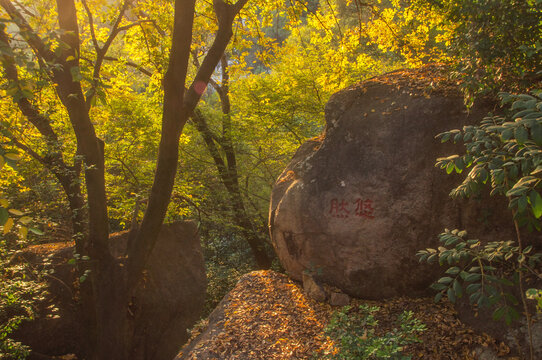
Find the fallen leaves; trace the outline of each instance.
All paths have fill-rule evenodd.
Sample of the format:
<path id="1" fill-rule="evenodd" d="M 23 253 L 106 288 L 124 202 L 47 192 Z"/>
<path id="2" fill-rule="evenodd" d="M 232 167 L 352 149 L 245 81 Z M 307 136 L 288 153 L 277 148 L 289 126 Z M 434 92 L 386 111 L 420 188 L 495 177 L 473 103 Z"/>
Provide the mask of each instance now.
<path id="1" fill-rule="evenodd" d="M 322 335 L 334 308 L 327 304 L 317 302 L 305 296 L 301 287 L 284 275 L 269 271 L 259 271 L 245 275 L 224 301 L 222 318 L 210 325 L 211 333 L 186 355 L 181 359 L 317 359 L 319 353 L 331 353 L 335 351 L 332 340 Z M 386 301 L 378 302 L 354 299 L 351 307 L 356 308 L 363 303 L 380 306 L 380 311 L 375 315 L 379 322 L 377 332 L 383 334 L 395 326 L 394 319 L 405 310 L 409 310 L 428 327 L 420 337 L 423 343 L 409 345 L 404 351 L 415 359 L 477 359 L 476 349 L 482 347 L 490 347 L 501 355 L 508 354 L 509 350 L 504 344 L 496 344 L 495 340 L 485 334 L 477 334 L 458 320 L 457 315 L 451 304 L 434 304 L 430 298 L 417 299 L 398 298 Z"/>

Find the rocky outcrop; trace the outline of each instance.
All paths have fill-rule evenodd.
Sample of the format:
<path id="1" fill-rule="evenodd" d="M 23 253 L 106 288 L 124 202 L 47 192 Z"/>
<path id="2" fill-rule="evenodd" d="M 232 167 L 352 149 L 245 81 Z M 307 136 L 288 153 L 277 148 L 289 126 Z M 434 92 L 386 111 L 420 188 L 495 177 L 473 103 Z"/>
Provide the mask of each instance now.
<path id="1" fill-rule="evenodd" d="M 513 237 L 512 223 L 505 204 L 491 203 L 490 208 L 482 208 L 480 201 L 452 201 L 447 194 L 461 182 L 460 176 L 451 176 L 434 166 L 436 158 L 451 155 L 461 150 L 461 146 L 441 143 L 434 138 L 436 134 L 479 121 L 490 110 L 491 104 L 477 104 L 468 112 L 464 106 L 462 96 L 454 85 L 446 82 L 437 67 L 419 70 L 399 71 L 369 80 L 335 94 L 326 106 L 326 130 L 321 138 L 310 140 L 301 146 L 274 186 L 271 199 L 269 223 L 272 242 L 283 266 L 294 279 L 301 280 L 304 270 L 316 273 L 318 279 L 357 297 L 376 299 L 405 294 L 412 295 L 423 293 L 434 279 L 439 267 L 419 265 L 415 253 L 422 248 L 439 246 L 437 236 L 445 228 L 465 228 L 474 236 L 493 240 Z"/>
<path id="2" fill-rule="evenodd" d="M 339 350 L 340 339 L 332 339 L 324 330 L 330 322 L 333 314 L 337 308 L 310 298 L 301 287 L 286 276 L 272 271 L 259 271 L 244 275 L 235 287 L 228 293 L 206 321 L 198 324 L 199 330 L 194 330 L 194 337 L 181 351 L 174 360 L 246 360 L 263 359 L 268 360 L 340 358 Z M 382 301 L 367 301 L 356 299 L 349 299 L 343 294 L 339 297 L 344 302 L 349 301 L 351 308 L 343 310 L 349 317 L 348 325 L 341 325 L 344 332 L 349 325 L 351 331 L 362 319 L 358 310 L 362 304 L 368 306 L 377 306 L 381 310 L 375 313 L 378 324 L 376 331 L 379 335 L 388 333 L 396 326 L 395 319 L 406 311 L 411 311 L 414 317 L 422 322 L 428 329 L 419 335 L 420 342 L 403 348 L 405 357 L 421 359 L 470 359 L 477 348 L 490 354 L 497 352 L 486 350 L 499 350 L 499 346 L 489 336 L 476 333 L 459 321 L 450 303 L 435 304 L 431 298 L 414 299 L 405 297 Z M 365 343 L 353 344 L 362 347 L 373 343 L 369 341 Z M 331 289 L 331 298 L 335 292 Z"/>
<path id="3" fill-rule="evenodd" d="M 317 301 L 323 302 L 327 299 L 327 295 L 324 289 L 321 285 L 317 283 L 312 275 L 304 273 L 302 276 L 302 280 L 303 288 L 306 294 L 311 298 Z"/>
<path id="4" fill-rule="evenodd" d="M 283 274 L 279 274 L 272 271 L 256 271 L 244 275 L 235 287 L 223 299 L 208 318 L 207 326 L 184 347 L 174 360 L 245 359 L 313 359 L 315 352 L 329 347 L 330 343 L 326 339 L 323 332 L 330 310 L 328 305 L 311 299 L 305 295 L 302 288 Z"/>
<path id="5" fill-rule="evenodd" d="M 133 297 L 130 311 L 133 317 L 130 352 L 130 359 L 172 359 L 188 338 L 187 330 L 198 320 L 203 307 L 206 288 L 206 278 L 204 262 L 196 224 L 188 221 L 164 225 L 161 230 L 156 245 L 151 254 L 142 285 Z M 46 259 L 50 259 L 50 265 L 55 271 L 53 276 L 48 278 L 50 297 L 44 301 L 46 306 L 52 305 L 58 308 L 58 317 L 41 317 L 31 322 L 23 324 L 18 334 L 18 339 L 32 348 L 33 352 L 32 358 L 37 358 L 38 354 L 57 355 L 84 352 L 79 347 L 83 342 L 80 337 L 85 334 L 75 298 L 77 293 L 77 284 L 74 267 L 68 263 L 73 253 L 72 243 L 57 243 L 32 247 L 20 253 L 12 261 L 27 262 L 40 267 Z M 125 232 L 111 235 L 111 247 L 116 256 L 122 257 L 125 251 L 129 233 Z"/>
<path id="6" fill-rule="evenodd" d="M 160 359 L 170 359 L 174 357 L 180 347 L 188 338 L 187 330 L 198 320 L 203 308 L 206 289 L 206 277 L 204 260 L 196 223 L 187 221 L 170 224 L 162 227 L 156 245 L 151 254 L 147 268 L 144 285 L 138 289 L 133 301 L 133 309 L 135 316 L 130 359 L 136 360 Z M 121 236 L 127 238 L 127 234 Z"/>

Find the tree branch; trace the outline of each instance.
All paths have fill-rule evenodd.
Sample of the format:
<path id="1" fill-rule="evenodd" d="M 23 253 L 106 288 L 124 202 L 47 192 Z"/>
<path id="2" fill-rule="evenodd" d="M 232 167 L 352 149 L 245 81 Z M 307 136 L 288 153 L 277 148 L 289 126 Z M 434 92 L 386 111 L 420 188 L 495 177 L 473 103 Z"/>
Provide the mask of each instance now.
<path id="1" fill-rule="evenodd" d="M 100 51 L 100 47 L 97 41 L 97 40 L 94 28 L 94 22 L 92 14 L 90 10 L 86 1 L 87 0 L 81 0 L 82 3 L 88 18 L 91 36 L 92 41 L 96 52 L 98 53 Z"/>
<path id="2" fill-rule="evenodd" d="M 201 85 L 207 85 L 217 65 L 220 61 L 229 42 L 233 34 L 232 28 L 233 20 L 242 7 L 246 4 L 248 0 L 240 0 L 236 3 L 232 5 L 226 3 L 222 0 L 214 0 L 215 13 L 218 19 L 218 29 L 215 35 L 215 38 L 196 75 L 184 98 L 184 107 L 189 112 L 193 111 L 202 94 L 195 89 L 201 89 Z"/>
<path id="3" fill-rule="evenodd" d="M 24 144 L 11 134 L 7 135 L 9 134 L 4 133 L 4 136 L 8 137 L 13 144 L 15 146 L 29 155 L 40 163 L 47 168 L 50 168 L 51 164 L 50 161 L 48 161 L 43 157 L 35 151 L 31 149 L 31 148 Z"/>
<path id="4" fill-rule="evenodd" d="M 46 61 L 53 61 L 55 57 L 53 52 L 49 49 L 28 23 L 24 17 L 15 7 L 9 0 L 0 0 L 0 4 L 19 28 L 21 31 L 21 35 L 30 46 L 33 50 L 38 58 L 44 59 Z"/>
<path id="5" fill-rule="evenodd" d="M 142 66 L 135 63 L 129 61 L 125 61 L 114 57 L 106 56 L 105 55 L 104 60 L 109 61 L 113 61 L 122 62 L 126 65 L 134 68 L 143 74 L 149 77 L 151 77 L 153 73 Z"/>
<path id="6" fill-rule="evenodd" d="M 51 126 L 49 120 L 45 117 L 32 105 L 28 99 L 19 94 L 13 98 L 14 102 L 16 103 L 23 114 L 38 130 L 46 139 L 49 146 L 59 144 L 59 140 L 57 135 Z M 7 34 L 3 28 L 0 28 L 0 48 L 5 49 L 0 57 L 0 62 L 3 66 L 6 77 L 11 83 L 16 84 L 19 88 L 19 77 L 14 57 L 7 54 L 12 50 L 9 44 L 9 39 Z"/>
<path id="7" fill-rule="evenodd" d="M 131 3 L 131 0 L 124 0 L 117 17 L 112 27 L 108 37 L 106 41 L 101 48 L 93 35 L 93 42 L 95 42 L 96 52 L 96 61 L 94 65 L 93 74 L 93 89 L 96 87 L 99 81 L 101 68 L 105 57 L 112 43 L 121 30 L 119 28 L 121 22 L 128 7 Z M 85 99 L 86 107 L 87 111 L 89 111 L 91 106 L 92 101 L 92 97 L 96 96 L 95 91 L 94 91 Z M 91 18 L 89 16 L 89 23 Z"/>

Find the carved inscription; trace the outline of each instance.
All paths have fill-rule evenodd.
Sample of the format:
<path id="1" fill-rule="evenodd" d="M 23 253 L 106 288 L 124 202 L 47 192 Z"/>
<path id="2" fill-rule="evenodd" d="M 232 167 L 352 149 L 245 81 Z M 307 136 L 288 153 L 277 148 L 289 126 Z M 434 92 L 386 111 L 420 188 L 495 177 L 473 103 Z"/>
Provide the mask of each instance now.
<path id="1" fill-rule="evenodd" d="M 332 217 L 339 218 L 345 218 L 354 217 L 370 219 L 374 219 L 374 207 L 372 199 L 367 199 L 359 198 L 354 201 L 349 201 L 342 199 L 335 198 L 330 201 L 329 213 Z"/>

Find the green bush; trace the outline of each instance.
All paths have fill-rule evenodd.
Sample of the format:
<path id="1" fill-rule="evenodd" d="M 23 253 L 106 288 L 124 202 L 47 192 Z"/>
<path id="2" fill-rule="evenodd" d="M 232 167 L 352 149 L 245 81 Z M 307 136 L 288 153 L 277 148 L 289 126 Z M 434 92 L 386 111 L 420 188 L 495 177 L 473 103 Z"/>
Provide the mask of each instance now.
<path id="1" fill-rule="evenodd" d="M 376 329 L 378 322 L 373 315 L 380 309 L 376 307 L 370 307 L 366 305 L 361 305 L 358 312 L 351 312 L 351 307 L 347 306 L 335 312 L 332 316 L 329 324 L 324 333 L 334 341 L 337 352 L 324 355 L 324 359 L 350 359 L 354 360 L 367 359 L 396 359 L 405 360 L 411 357 L 402 354 L 405 345 L 421 341 L 416 336 L 425 330 L 425 326 L 417 319 L 413 317 L 413 313 L 409 311 L 403 312 L 397 319 L 397 327 L 382 336 L 377 335 Z"/>
<path id="2" fill-rule="evenodd" d="M 7 258 L 6 254 L 0 254 L 0 359 L 24 359 L 29 355 L 30 351 L 29 347 L 11 338 L 12 333 L 17 330 L 22 322 L 33 319 L 36 314 L 36 305 L 38 301 L 43 300 L 45 293 L 45 283 L 39 280 L 39 276 L 23 265 L 9 265 L 5 259 Z"/>
<path id="3" fill-rule="evenodd" d="M 526 317 L 530 341 L 531 359 L 534 359 L 530 316 L 527 302 L 528 298 L 537 300 L 540 293 L 535 289 L 525 290 L 525 276 L 542 279 L 540 271 L 541 253 L 536 253 L 532 245 L 525 244 L 520 231 L 523 226 L 529 231 L 541 231 L 542 205 L 542 100 L 542 91 L 538 90 L 529 94 L 513 95 L 501 93 L 503 104 L 509 104 L 508 113 L 503 116 L 488 116 L 475 126 L 466 126 L 461 130 L 452 130 L 436 136 L 442 141 L 465 142 L 466 154 L 439 158 L 436 165 L 448 173 L 468 171 L 463 182 L 449 193 L 453 197 L 468 197 L 479 194 L 481 187 L 490 186 L 492 196 L 505 196 L 508 200 L 516 232 L 516 240 L 490 242 L 484 245 L 477 239 L 468 239 L 466 231 L 447 230 L 439 236 L 442 245 L 437 249 L 427 249 L 417 252 L 421 261 L 433 262 L 438 259 L 440 265 L 448 265 L 447 274 L 431 286 L 439 292 L 435 297 L 437 301 L 445 294 L 451 302 L 463 296 L 464 289 L 472 304 L 493 309 L 493 319 L 504 319 L 508 325 L 523 312 Z M 519 301 L 513 294 L 516 286 L 520 293 Z"/>

